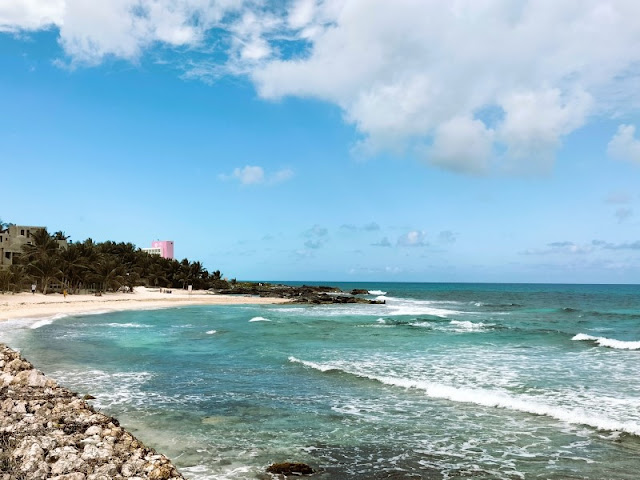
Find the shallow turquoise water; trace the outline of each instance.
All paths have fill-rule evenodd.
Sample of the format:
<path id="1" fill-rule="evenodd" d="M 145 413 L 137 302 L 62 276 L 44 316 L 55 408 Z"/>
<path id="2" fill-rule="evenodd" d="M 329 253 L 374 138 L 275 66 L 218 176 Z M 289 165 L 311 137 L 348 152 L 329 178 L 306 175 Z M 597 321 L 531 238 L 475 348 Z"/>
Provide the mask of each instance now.
<path id="1" fill-rule="evenodd" d="M 61 318 L 26 325 L 16 322 L 1 326 L 0 339 L 21 350 L 32 362 L 70 388 L 95 395 L 95 406 L 116 417 L 144 441 L 170 456 L 189 479 L 254 479 L 271 461 L 302 460 L 326 471 L 320 478 L 342 479 L 409 478 L 538 478 L 635 479 L 640 468 L 640 286 L 417 284 L 374 284 L 341 285 L 369 289 L 373 298 L 384 295 L 387 305 L 193 307 L 141 312 L 121 312 Z"/>

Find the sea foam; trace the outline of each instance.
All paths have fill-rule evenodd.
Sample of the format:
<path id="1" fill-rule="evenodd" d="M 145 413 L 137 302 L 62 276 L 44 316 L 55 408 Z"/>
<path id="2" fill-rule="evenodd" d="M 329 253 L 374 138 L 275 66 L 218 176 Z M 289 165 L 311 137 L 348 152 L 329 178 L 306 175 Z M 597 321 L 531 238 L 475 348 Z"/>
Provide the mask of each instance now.
<path id="1" fill-rule="evenodd" d="M 571 338 L 575 341 L 592 341 L 601 346 L 615 349 L 626 350 L 640 350 L 640 341 L 625 341 L 607 338 L 605 337 L 597 337 L 581 333 L 580 333 Z"/>
<path id="2" fill-rule="evenodd" d="M 454 331 L 459 332 L 473 332 L 484 331 L 486 326 L 491 326 L 480 322 L 476 323 L 469 321 L 463 321 L 453 320 L 449 323 L 454 327 Z"/>
<path id="3" fill-rule="evenodd" d="M 260 316 L 256 316 L 258 317 L 253 317 L 253 318 L 248 321 L 250 322 L 270 322 L 271 320 L 265 318 Z"/>
<path id="4" fill-rule="evenodd" d="M 380 290 L 370 290 L 367 292 L 371 295 L 375 295 L 379 296 L 382 295 L 386 295 L 387 293 L 387 292 Z"/>
<path id="5" fill-rule="evenodd" d="M 50 324 L 59 319 L 67 317 L 69 315 L 60 313 L 55 315 L 37 320 L 37 321 L 28 327 L 31 329 L 37 329 Z"/>
<path id="6" fill-rule="evenodd" d="M 456 387 L 439 383 L 391 376 L 380 376 L 343 368 L 329 364 L 323 364 L 303 360 L 293 357 L 289 357 L 290 362 L 297 363 L 322 372 L 340 372 L 361 378 L 365 378 L 386 385 L 408 389 L 422 390 L 428 397 L 447 400 L 460 403 L 466 403 L 489 407 L 498 408 L 549 417 L 566 423 L 590 426 L 598 430 L 626 432 L 633 435 L 640 436 L 640 423 L 635 421 L 621 421 L 587 411 L 580 407 L 570 408 L 545 403 L 527 398 L 520 398 L 508 393 L 481 388 Z"/>

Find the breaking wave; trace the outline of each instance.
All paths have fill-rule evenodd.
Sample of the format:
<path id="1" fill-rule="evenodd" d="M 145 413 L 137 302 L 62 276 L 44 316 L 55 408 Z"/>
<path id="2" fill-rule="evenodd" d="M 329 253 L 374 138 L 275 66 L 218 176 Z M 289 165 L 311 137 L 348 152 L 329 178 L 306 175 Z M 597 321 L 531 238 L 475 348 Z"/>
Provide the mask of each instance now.
<path id="1" fill-rule="evenodd" d="M 625 341 L 607 338 L 605 337 L 597 337 L 581 333 L 576 335 L 570 340 L 579 341 L 591 341 L 601 346 L 615 349 L 626 350 L 640 350 L 640 341 Z"/>
<path id="2" fill-rule="evenodd" d="M 367 292 L 371 295 L 375 295 L 379 296 L 382 295 L 386 295 L 387 293 L 387 292 L 380 290 L 370 290 Z"/>
<path id="3" fill-rule="evenodd" d="M 60 313 L 61 314 L 57 314 L 50 317 L 40 319 L 36 321 L 36 322 L 29 326 L 30 329 L 37 329 L 50 324 L 59 319 L 67 317 L 69 315 Z"/>
<path id="4" fill-rule="evenodd" d="M 428 397 L 447 400 L 459 403 L 467 403 L 487 407 L 498 408 L 548 417 L 571 424 L 586 425 L 598 430 L 623 432 L 634 435 L 640 436 L 640 423 L 633 421 L 621 421 L 587 411 L 580 407 L 570 408 L 548 404 L 526 398 L 520 398 L 512 394 L 481 388 L 456 387 L 439 383 L 391 376 L 373 375 L 364 372 L 352 371 L 338 366 L 307 361 L 291 356 L 288 361 L 323 372 L 338 372 L 378 382 L 385 385 L 407 389 L 413 389 L 423 391 Z"/>

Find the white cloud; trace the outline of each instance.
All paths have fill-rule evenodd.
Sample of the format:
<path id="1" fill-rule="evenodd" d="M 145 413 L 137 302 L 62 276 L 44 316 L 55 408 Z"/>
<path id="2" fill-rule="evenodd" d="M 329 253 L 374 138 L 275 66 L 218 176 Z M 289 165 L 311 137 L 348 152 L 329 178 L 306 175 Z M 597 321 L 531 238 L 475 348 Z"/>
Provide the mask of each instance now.
<path id="1" fill-rule="evenodd" d="M 239 168 L 234 169 L 233 176 L 234 177 L 239 180 L 242 184 L 246 185 L 264 183 L 264 171 L 261 167 L 257 166 L 246 166 L 241 169 Z"/>
<path id="2" fill-rule="evenodd" d="M 432 164 L 458 171 L 477 174 L 487 172 L 492 152 L 493 131 L 487 128 L 483 122 L 467 117 L 456 117 L 440 125 L 435 129 L 433 145 L 426 153 L 426 160 Z"/>
<path id="3" fill-rule="evenodd" d="M 402 235 L 398 238 L 397 243 L 399 246 L 408 247 L 421 247 L 427 245 L 426 240 L 426 232 L 414 230 Z"/>
<path id="4" fill-rule="evenodd" d="M 275 184 L 279 183 L 284 182 L 292 178 L 293 178 L 294 174 L 293 170 L 289 169 L 283 169 L 278 171 L 269 179 L 270 183 Z"/>
<path id="5" fill-rule="evenodd" d="M 0 32 L 16 32 L 22 30 L 32 31 L 50 27 L 54 25 L 61 25 L 65 7 L 65 0 L 19 0 L 15 1 L 6 1 L 0 2 Z"/>
<path id="6" fill-rule="evenodd" d="M 404 151 L 416 143 L 427 147 L 418 149 L 431 163 L 453 170 L 478 173 L 494 167 L 503 172 L 548 171 L 563 137 L 580 128 L 591 116 L 640 103 L 638 89 L 620 88 L 624 78 L 637 78 L 640 58 L 640 4 L 632 0 L 624 1 L 542 2 L 536 1 L 508 2 L 500 0 L 444 2 L 430 1 L 347 0 L 340 2 L 318 2 L 313 14 L 322 27 L 311 39 L 307 57 L 274 59 L 254 70 L 251 75 L 263 97 L 310 96 L 336 103 L 344 110 L 346 120 L 355 125 L 364 137 L 364 151 L 375 152 L 385 149 Z M 493 126 L 480 114 L 486 107 L 501 110 L 504 116 Z M 493 167 L 486 162 L 493 149 L 504 152 Z M 342 8 L 330 10 L 336 15 L 327 23 L 325 4 Z"/>
<path id="7" fill-rule="evenodd" d="M 630 162 L 640 164 L 640 141 L 635 136 L 635 126 L 622 124 L 618 128 L 616 133 L 608 145 L 607 152 L 609 156 L 617 160 L 629 161 Z"/>
<path id="8" fill-rule="evenodd" d="M 158 46 L 182 49 L 179 65 L 187 77 L 213 81 L 223 75 L 248 75 L 263 98 L 274 99 L 289 96 L 313 97 L 336 104 L 342 109 L 345 121 L 354 125 L 362 136 L 361 151 L 372 153 L 388 150 L 422 157 L 432 165 L 460 172 L 483 173 L 497 171 L 503 173 L 544 172 L 550 168 L 562 140 L 595 116 L 621 115 L 640 108 L 640 91 L 636 87 L 640 73 L 640 3 L 635 0 L 609 0 L 557 1 L 458 0 L 451 2 L 436 0 L 295 0 L 288 2 L 267 2 L 252 0 L 111 0 L 103 3 L 87 0 L 11 0 L 0 3 L 0 31 L 16 32 L 58 27 L 60 44 L 72 65 L 97 64 L 110 56 L 137 62 L 147 49 Z M 640 162 L 639 144 L 630 125 L 623 125 L 609 145 L 611 156 Z M 496 117 L 487 116 L 486 111 L 500 112 Z"/>
<path id="9" fill-rule="evenodd" d="M 231 174 L 221 174 L 218 176 L 220 180 L 226 181 L 235 179 L 244 185 L 253 185 L 260 184 L 273 185 L 281 183 L 291 179 L 294 175 L 293 171 L 289 169 L 283 169 L 271 174 L 267 174 L 262 167 L 247 165 L 241 168 L 235 168 Z"/>

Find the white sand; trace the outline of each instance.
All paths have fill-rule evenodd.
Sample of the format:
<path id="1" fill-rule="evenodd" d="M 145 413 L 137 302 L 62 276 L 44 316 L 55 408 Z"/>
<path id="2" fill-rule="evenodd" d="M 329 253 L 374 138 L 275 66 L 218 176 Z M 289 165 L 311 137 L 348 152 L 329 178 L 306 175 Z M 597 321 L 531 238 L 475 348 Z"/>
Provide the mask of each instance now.
<path id="1" fill-rule="evenodd" d="M 190 294 L 185 290 L 177 289 L 172 289 L 172 293 L 161 293 L 159 289 L 152 289 L 136 286 L 133 293 L 108 293 L 101 296 L 89 295 L 69 295 L 65 298 L 62 294 L 51 294 L 45 295 L 38 293 L 0 294 L 0 322 L 18 318 L 39 318 L 52 316 L 60 313 L 71 314 L 100 311 L 142 310 L 194 305 L 272 304 L 287 303 L 286 299 L 249 296 L 218 295 L 203 291 L 195 291 Z"/>

